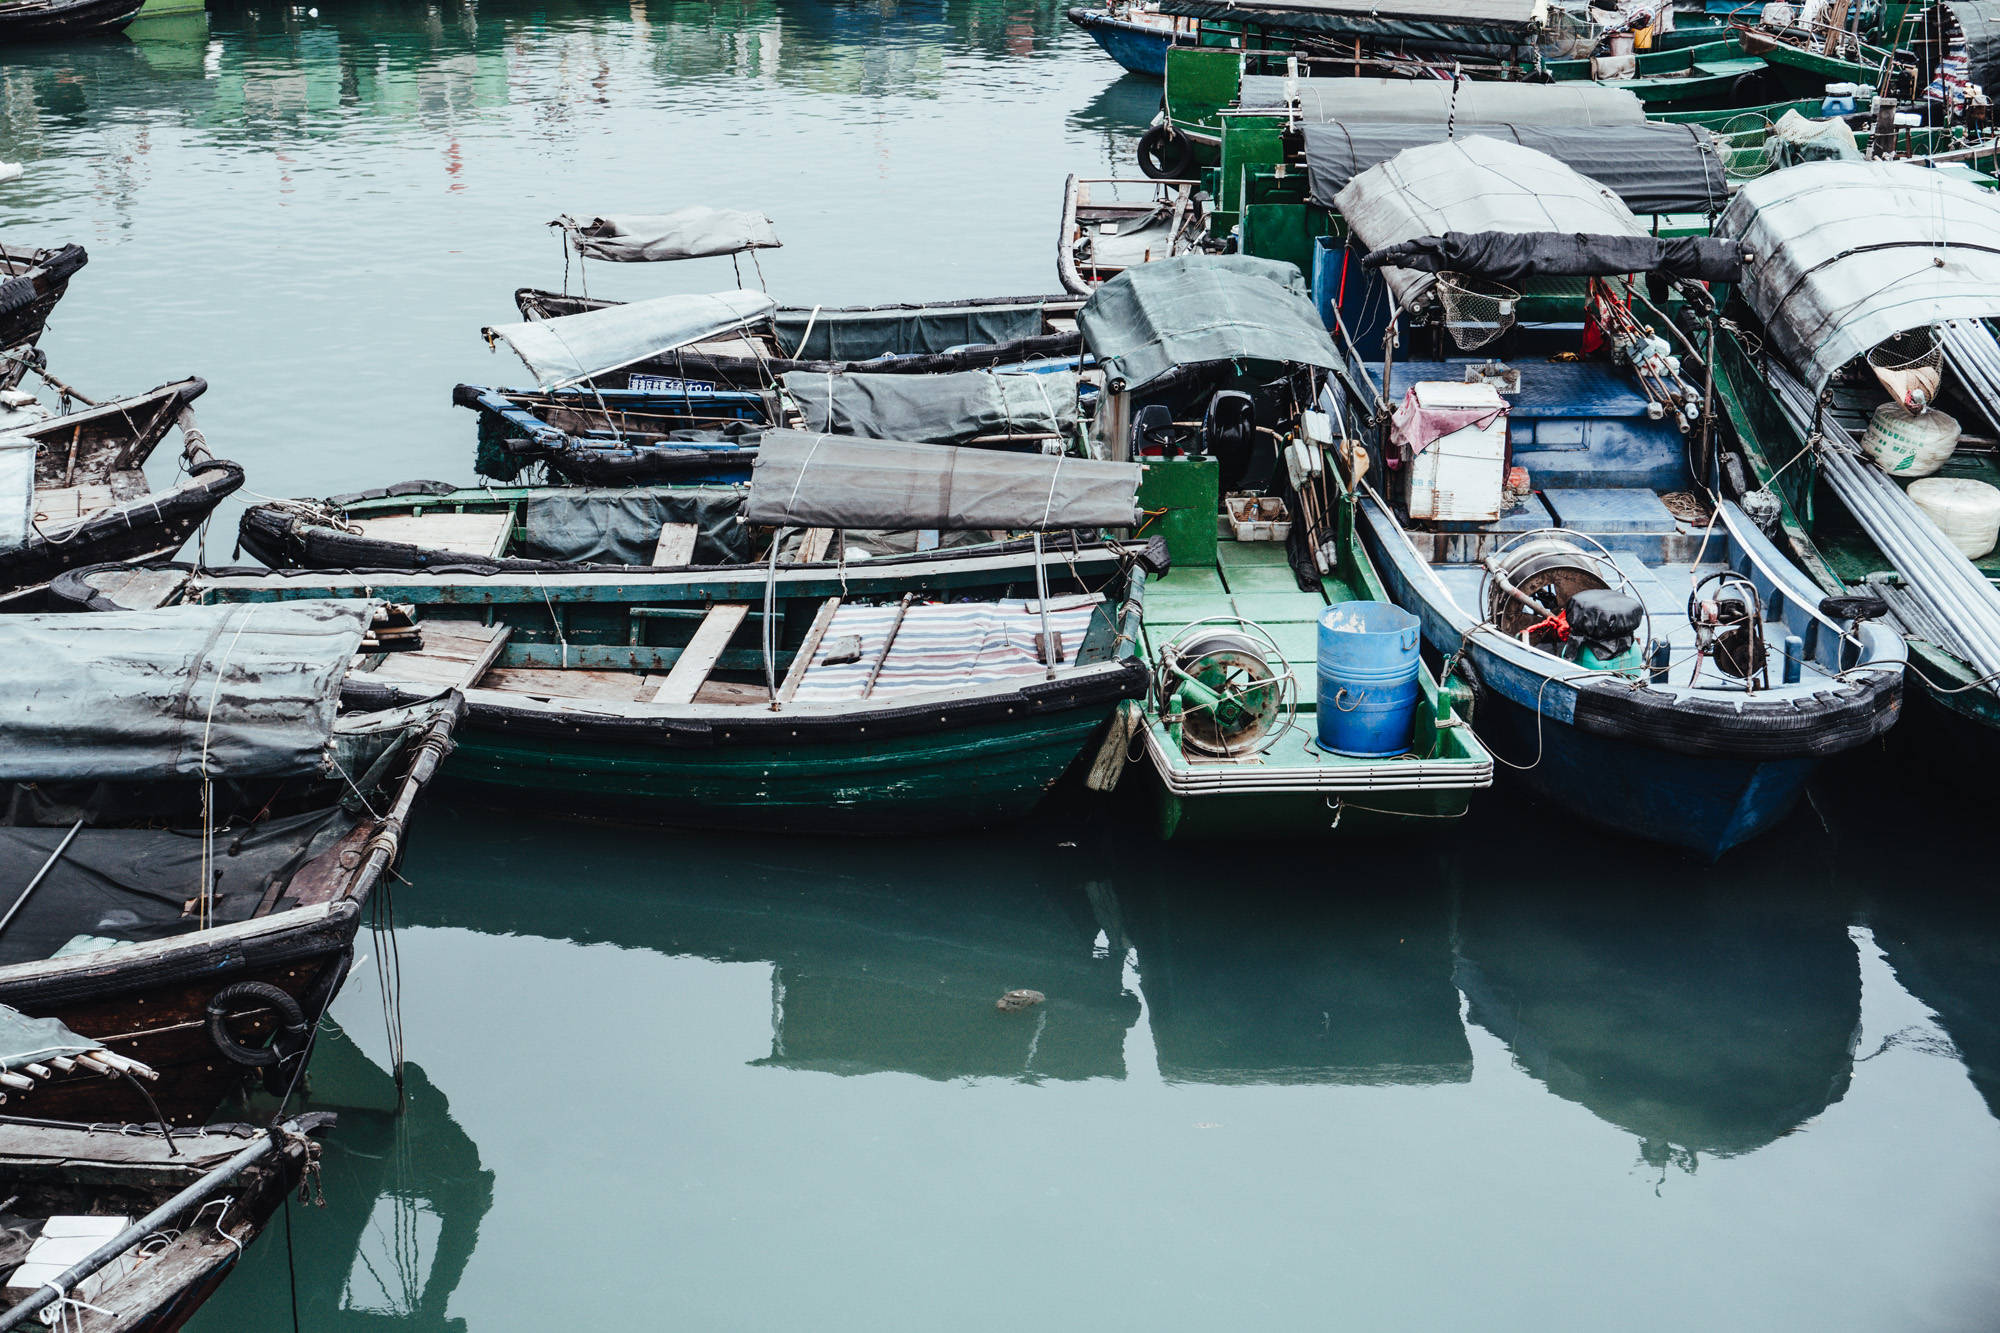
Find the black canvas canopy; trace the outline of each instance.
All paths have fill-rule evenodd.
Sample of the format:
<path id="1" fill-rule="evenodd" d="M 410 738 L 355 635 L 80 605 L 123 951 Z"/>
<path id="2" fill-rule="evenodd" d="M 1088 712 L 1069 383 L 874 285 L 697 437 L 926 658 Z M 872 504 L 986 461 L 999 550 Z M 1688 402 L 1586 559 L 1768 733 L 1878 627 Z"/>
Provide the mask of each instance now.
<path id="1" fill-rule="evenodd" d="M 1267 30 L 1322 35 L 1377 37 L 1425 43 L 1515 45 L 1531 42 L 1545 25 L 1546 0 L 1390 0 L 1380 4 L 1362 0 L 1161 0 L 1161 13 L 1258 26 Z"/>
<path id="2" fill-rule="evenodd" d="M 1574 233 L 1489 231 L 1426 236 L 1390 245 L 1368 254 L 1363 261 L 1369 267 L 1391 266 L 1415 272 L 1473 274 L 1508 284 L 1546 277 L 1608 276 L 1654 272 L 1701 281 L 1734 282 L 1742 275 L 1743 259 L 1740 247 L 1728 240 L 1704 237 L 1669 238 Z"/>
<path id="3" fill-rule="evenodd" d="M 1729 203 L 1728 180 L 1711 131 L 1701 126 L 1660 123 L 1597 125 L 1483 125 L 1476 133 L 1542 152 L 1612 190 L 1634 213 L 1717 212 Z M 1328 208 L 1353 177 L 1403 151 L 1448 139 L 1444 121 L 1306 123 L 1303 129 L 1311 201 Z"/>

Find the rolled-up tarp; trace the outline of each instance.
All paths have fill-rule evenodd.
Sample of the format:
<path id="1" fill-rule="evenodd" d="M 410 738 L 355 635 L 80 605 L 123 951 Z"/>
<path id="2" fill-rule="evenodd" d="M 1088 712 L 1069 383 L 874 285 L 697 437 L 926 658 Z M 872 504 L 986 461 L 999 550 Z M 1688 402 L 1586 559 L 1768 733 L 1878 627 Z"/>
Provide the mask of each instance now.
<path id="1" fill-rule="evenodd" d="M 1362 261 L 1368 267 L 1390 266 L 1421 273 L 1452 272 L 1475 275 L 1508 284 L 1546 277 L 1608 276 L 1649 273 L 1713 282 L 1735 282 L 1742 274 L 1742 254 L 1735 242 L 1709 237 L 1664 238 L 1645 236 L 1550 233 L 1482 232 L 1419 237 L 1371 252 Z"/>
<path id="2" fill-rule="evenodd" d="M 981 438 L 1074 435 L 1079 419 L 1078 377 L 1074 372 L 1002 373 L 981 370 L 929 375 L 802 371 L 785 373 L 780 382 L 799 408 L 807 429 L 878 439 L 958 444 Z"/>
<path id="3" fill-rule="evenodd" d="M 1565 232 L 1601 236 L 1647 237 L 1647 231 L 1615 194 L 1548 155 L 1511 142 L 1474 135 L 1411 149 L 1354 177 L 1336 197 L 1336 205 L 1355 237 L 1373 252 L 1424 237 L 1486 232 L 1534 233 Z M 1428 291 L 1434 280 L 1432 274 L 1390 266 L 1382 269 L 1384 279 L 1406 307 Z"/>
<path id="4" fill-rule="evenodd" d="M 722 336 L 770 319 L 777 307 L 768 294 L 737 290 L 710 294 L 676 295 L 605 307 L 568 316 L 488 327 L 482 331 L 489 343 L 504 342 L 522 359 L 543 389 L 552 390 L 567 387 L 701 341 Z"/>
<path id="5" fill-rule="evenodd" d="M 1135 464 L 780 430 L 764 434 L 743 512 L 746 522 L 848 529 L 1039 530 L 1129 527 L 1139 522 L 1136 499 L 1141 469 Z"/>
<path id="6" fill-rule="evenodd" d="M 1905 162 L 1834 161 L 1802 164 L 1747 182 L 1717 225 L 1717 234 L 1733 240 L 1754 256 L 1740 289 L 1780 355 L 1818 391 L 1845 364 L 1895 334 L 1953 319 L 2000 317 L 2000 205 L 1991 192 L 1941 171 Z"/>
<path id="7" fill-rule="evenodd" d="M 1540 151 L 1612 190 L 1634 213 L 1719 212 L 1730 200 L 1729 182 L 1711 130 L 1695 125 L 1646 123 L 1591 126 L 1494 124 L 1478 127 L 1477 134 Z M 1443 121 L 1348 121 L 1303 126 L 1311 201 L 1329 208 L 1354 176 L 1409 149 L 1443 141 L 1449 137 Z"/>
<path id="8" fill-rule="evenodd" d="M 1645 123 L 1645 106 L 1632 91 L 1580 80 L 1543 84 L 1521 82 L 1460 80 L 1455 90 L 1451 80 L 1331 77 L 1289 79 L 1284 76 L 1243 76 L 1237 104 L 1245 110 L 1281 110 L 1296 100 L 1303 123 L 1420 122 L 1449 123 L 1459 132 L 1491 125 L 1598 126 Z"/>
<path id="9" fill-rule="evenodd" d="M 1294 264 L 1244 256 L 1189 255 L 1131 267 L 1099 286 L 1079 312 L 1078 321 L 1086 342 L 1115 386 L 1140 388 L 1179 366 L 1243 359 L 1335 369 L 1341 361 Z"/>
<path id="10" fill-rule="evenodd" d="M 758 212 L 691 206 L 660 214 L 591 216 L 580 222 L 565 214 L 550 224 L 564 229 L 579 256 L 615 262 L 654 262 L 729 255 L 760 248 L 776 248 L 782 245 L 771 219 Z"/>
<path id="11" fill-rule="evenodd" d="M 361 600 L 305 600 L 93 614 L 0 616 L 0 781 L 143 781 L 202 775 L 218 778 L 300 775 L 324 771 L 343 680 L 378 604 Z"/>

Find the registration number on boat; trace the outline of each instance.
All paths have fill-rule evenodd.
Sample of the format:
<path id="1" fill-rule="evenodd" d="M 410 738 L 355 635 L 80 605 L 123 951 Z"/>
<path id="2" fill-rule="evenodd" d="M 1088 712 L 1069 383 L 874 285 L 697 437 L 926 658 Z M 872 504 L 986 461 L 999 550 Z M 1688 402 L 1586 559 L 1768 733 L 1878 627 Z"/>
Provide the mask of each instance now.
<path id="1" fill-rule="evenodd" d="M 628 388 L 633 391 L 664 394 L 683 393 L 714 393 L 716 386 L 714 382 L 644 374 L 633 374 L 628 377 Z"/>

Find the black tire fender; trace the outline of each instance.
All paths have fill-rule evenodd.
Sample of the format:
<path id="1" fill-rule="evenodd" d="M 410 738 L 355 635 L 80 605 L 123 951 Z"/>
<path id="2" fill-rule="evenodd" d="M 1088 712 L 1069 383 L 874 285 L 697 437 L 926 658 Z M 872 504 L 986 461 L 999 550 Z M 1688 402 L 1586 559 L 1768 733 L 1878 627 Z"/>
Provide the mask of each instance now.
<path id="1" fill-rule="evenodd" d="M 290 1059 L 304 1050 L 309 1026 L 298 1001 L 278 987 L 264 982 L 239 982 L 226 987 L 210 998 L 205 1010 L 207 1035 L 222 1056 L 231 1062 L 251 1068 L 269 1068 Z M 277 1010 L 282 1025 L 268 1047 L 259 1048 L 243 1045 L 229 1032 L 227 1024 L 232 1014 L 232 1001 L 249 1000 Z"/>
<path id="2" fill-rule="evenodd" d="M 1194 164 L 1195 155 L 1191 142 L 1168 125 L 1163 123 L 1152 126 L 1139 141 L 1137 156 L 1141 170 L 1149 178 L 1158 180 L 1184 179 Z"/>

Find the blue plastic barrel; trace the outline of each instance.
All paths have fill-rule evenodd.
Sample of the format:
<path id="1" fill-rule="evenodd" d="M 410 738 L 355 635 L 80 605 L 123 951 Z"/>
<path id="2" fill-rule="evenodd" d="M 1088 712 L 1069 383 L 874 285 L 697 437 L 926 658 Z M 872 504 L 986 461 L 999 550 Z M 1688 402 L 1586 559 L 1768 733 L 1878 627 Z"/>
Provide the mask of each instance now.
<path id="1" fill-rule="evenodd" d="M 1376 602 L 1346 602 L 1329 607 L 1318 620 L 1318 741 L 1323 748 L 1349 757 L 1374 758 L 1398 756 L 1409 750 L 1414 732 L 1416 706 L 1419 695 L 1419 622 L 1415 616 L 1392 604 Z"/>

